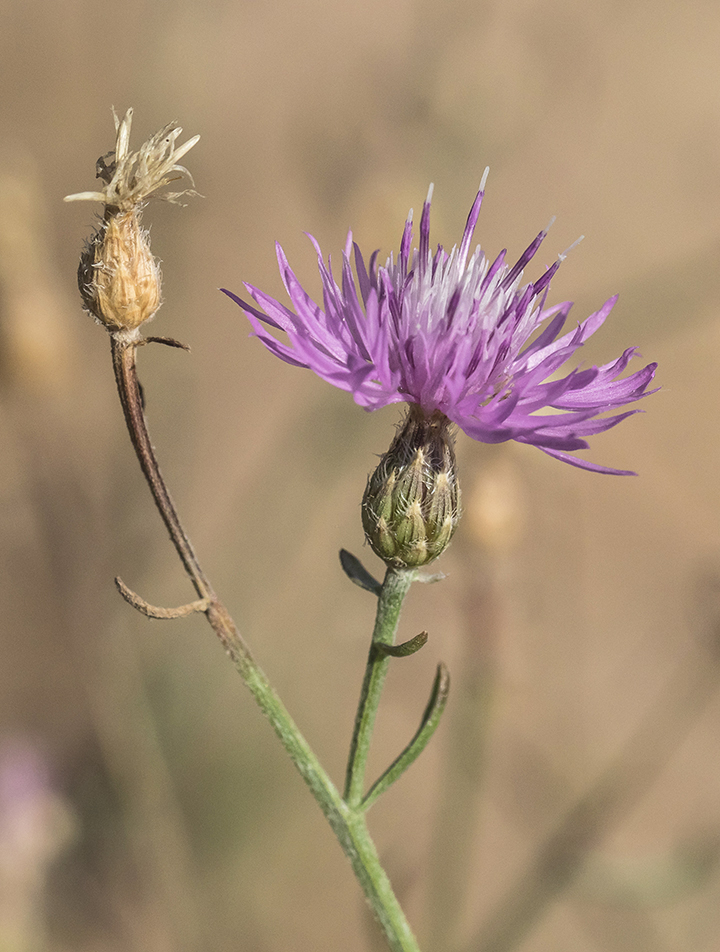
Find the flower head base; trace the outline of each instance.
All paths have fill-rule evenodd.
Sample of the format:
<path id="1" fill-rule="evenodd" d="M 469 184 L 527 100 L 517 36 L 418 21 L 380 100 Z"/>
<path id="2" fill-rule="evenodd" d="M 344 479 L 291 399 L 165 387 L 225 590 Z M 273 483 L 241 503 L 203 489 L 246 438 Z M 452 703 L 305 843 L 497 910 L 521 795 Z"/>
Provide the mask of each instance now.
<path id="1" fill-rule="evenodd" d="M 625 474 L 569 455 L 588 446 L 585 437 L 611 428 L 637 410 L 605 415 L 645 396 L 656 367 L 654 363 L 624 378 L 620 377 L 637 350 L 632 347 L 611 363 L 556 376 L 560 368 L 604 322 L 616 300 L 612 298 L 575 328 L 561 335 L 572 303 L 545 307 L 549 285 L 563 255 L 535 281 L 522 285 L 523 272 L 548 233 L 543 229 L 513 266 L 506 264 L 504 250 L 491 264 L 479 247 L 471 254 L 471 243 L 484 194 L 487 171 L 472 206 L 459 248 L 430 250 L 429 231 L 431 189 L 422 211 L 418 249 L 412 251 L 412 211 L 404 227 L 398 258 L 392 256 L 379 268 L 375 251 L 367 263 L 349 234 L 338 285 L 314 238 L 323 289 L 323 307 L 313 301 L 301 286 L 279 245 L 277 251 L 280 271 L 294 311 L 249 284 L 245 286 L 259 308 L 226 291 L 245 311 L 256 333 L 268 350 L 292 365 L 308 368 L 335 386 L 351 392 L 356 402 L 369 411 L 398 401 L 418 405 L 427 416 L 440 412 L 472 438 L 489 444 L 513 440 L 534 445 L 560 460 L 597 472 Z M 286 333 L 287 343 L 274 337 L 267 327 Z M 349 261 L 353 251 L 355 276 Z"/>
<path id="2" fill-rule="evenodd" d="M 159 266 L 150 249 L 148 232 L 140 226 L 140 215 L 134 209 L 108 216 L 87 244 L 81 256 L 78 272 L 78 286 L 85 309 L 112 333 L 124 331 L 135 334 L 140 326 L 154 316 L 161 304 L 161 274 Z"/>
<path id="3" fill-rule="evenodd" d="M 439 556 L 448 545 L 460 519 L 460 489 L 456 473 L 451 425 L 444 415 L 437 412 L 427 418 L 419 407 L 411 406 L 407 419 L 399 430 L 390 448 L 368 481 L 362 504 L 362 520 L 366 536 L 374 552 L 389 565 L 398 568 L 416 568 L 427 564 Z"/>
<path id="4" fill-rule="evenodd" d="M 190 173 L 177 162 L 200 139 L 197 135 L 178 148 L 175 143 L 182 130 L 174 121 L 156 133 L 134 154 L 128 150 L 133 111 L 129 108 L 121 122 L 115 114 L 116 149 L 100 158 L 96 164 L 97 177 L 106 182 L 103 190 L 79 193 L 65 197 L 65 201 L 88 200 L 104 202 L 105 210 L 103 221 L 84 249 L 78 271 L 78 285 L 85 309 L 112 333 L 123 333 L 136 337 L 141 324 L 152 318 L 161 305 L 161 275 L 159 266 L 150 249 L 148 232 L 141 227 L 141 211 L 149 196 L 184 174 L 192 181 Z M 196 194 L 191 190 L 165 193 L 164 200 L 175 202 L 184 194 Z"/>

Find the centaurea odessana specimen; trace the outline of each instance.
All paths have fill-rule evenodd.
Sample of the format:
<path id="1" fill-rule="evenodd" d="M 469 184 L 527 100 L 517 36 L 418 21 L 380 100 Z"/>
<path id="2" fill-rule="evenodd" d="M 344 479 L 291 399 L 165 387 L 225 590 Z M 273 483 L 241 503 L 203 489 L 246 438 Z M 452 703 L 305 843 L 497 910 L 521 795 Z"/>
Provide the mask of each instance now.
<path id="1" fill-rule="evenodd" d="M 561 336 L 572 302 L 545 307 L 550 282 L 563 259 L 563 255 L 534 282 L 522 284 L 523 272 L 548 234 L 543 229 L 513 266 L 506 264 L 504 250 L 491 265 L 479 246 L 471 255 L 471 244 L 484 194 L 487 169 L 466 223 L 460 246 L 447 253 L 440 245 L 434 255 L 429 247 L 431 187 L 421 215 L 419 248 L 412 251 L 413 223 L 411 211 L 404 228 L 397 259 L 391 254 L 384 267 L 378 267 L 376 250 L 367 263 L 350 232 L 343 256 L 339 286 L 314 237 L 323 289 L 323 307 L 312 300 L 301 286 L 278 243 L 277 252 L 280 272 L 294 311 L 253 286 L 245 285 L 261 310 L 226 291 L 245 311 L 256 333 L 268 350 L 292 365 L 308 368 L 332 385 L 351 392 L 357 404 L 370 411 L 398 401 L 416 405 L 427 419 L 438 412 L 478 442 L 499 443 L 510 440 L 533 445 L 561 460 L 595 472 L 625 475 L 631 472 L 601 466 L 570 454 L 589 447 L 585 438 L 611 428 L 638 410 L 603 416 L 645 396 L 657 364 L 620 378 L 637 349 L 629 347 L 617 360 L 555 378 L 559 369 L 603 324 L 616 301 L 616 295 L 576 327 Z M 276 338 L 266 327 L 286 333 L 288 344 Z M 355 278 L 350 264 L 351 248 L 354 252 Z"/>
<path id="2" fill-rule="evenodd" d="M 182 175 L 191 176 L 177 161 L 198 141 L 197 135 L 178 147 L 175 142 L 181 131 L 175 122 L 163 128 L 134 153 L 129 152 L 131 109 L 120 122 L 116 117 L 116 148 L 98 161 L 95 171 L 106 185 L 100 190 L 69 196 L 69 200 L 96 200 L 105 204 L 103 220 L 82 254 L 78 276 L 83 305 L 109 332 L 116 380 L 128 430 L 144 475 L 179 556 L 198 597 L 195 601 L 176 608 L 153 607 L 116 578 L 121 595 L 144 615 L 159 619 L 179 618 L 196 612 L 204 614 L 263 713 L 267 716 L 287 752 L 324 813 L 344 851 L 393 952 L 419 952 L 419 948 L 381 864 L 366 823 L 365 811 L 419 755 L 437 726 L 448 696 L 447 670 L 440 664 L 420 729 L 403 752 L 366 793 L 363 782 L 367 731 L 353 741 L 352 795 L 343 796 L 319 762 L 255 660 L 233 620 L 202 569 L 168 491 L 149 436 L 136 368 L 136 350 L 151 341 L 181 346 L 171 338 L 142 337 L 141 326 L 154 315 L 160 303 L 160 272 L 139 219 L 147 198 Z M 384 653 L 374 648 L 374 671 L 384 671 L 391 655 L 403 596 L 414 577 L 412 572 L 390 572 L 382 585 L 360 571 L 347 569 L 349 575 L 376 595 L 379 609 L 373 642 L 384 646 Z M 403 656 L 422 646 L 423 638 L 416 638 L 396 651 Z M 183 192 L 164 195 L 165 199 L 176 200 Z"/>

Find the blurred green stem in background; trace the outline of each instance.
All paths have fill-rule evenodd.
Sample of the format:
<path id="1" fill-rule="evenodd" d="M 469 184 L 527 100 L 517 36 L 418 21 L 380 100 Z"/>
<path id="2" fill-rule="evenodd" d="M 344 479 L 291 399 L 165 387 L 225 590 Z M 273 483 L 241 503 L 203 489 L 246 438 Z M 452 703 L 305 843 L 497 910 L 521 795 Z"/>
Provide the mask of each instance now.
<path id="1" fill-rule="evenodd" d="M 393 952 L 419 952 L 419 947 L 383 869 L 367 827 L 362 800 L 365 766 L 372 728 L 390 655 L 378 650 L 377 645 L 393 645 L 403 599 L 417 573 L 413 571 L 389 569 L 379 592 L 376 625 L 351 748 L 347 797 L 342 798 L 252 656 L 226 608 L 218 598 L 202 570 L 165 485 L 149 438 L 136 369 L 136 349 L 145 341 L 136 334 L 121 332 L 111 335 L 113 364 L 120 397 L 130 436 L 145 477 L 177 551 L 200 599 L 178 609 L 155 609 L 117 580 L 119 591 L 131 605 L 149 616 L 169 618 L 196 612 L 204 613 L 258 704 L 271 723 L 282 744 L 320 806 L 341 845 Z M 421 727 L 411 742 L 383 777 L 387 777 L 383 790 L 413 761 L 428 741 L 437 724 L 447 696 L 447 677 L 440 679 L 440 670 Z M 177 341 L 154 339 L 177 347 Z M 425 639 L 412 639 L 420 648 Z"/>

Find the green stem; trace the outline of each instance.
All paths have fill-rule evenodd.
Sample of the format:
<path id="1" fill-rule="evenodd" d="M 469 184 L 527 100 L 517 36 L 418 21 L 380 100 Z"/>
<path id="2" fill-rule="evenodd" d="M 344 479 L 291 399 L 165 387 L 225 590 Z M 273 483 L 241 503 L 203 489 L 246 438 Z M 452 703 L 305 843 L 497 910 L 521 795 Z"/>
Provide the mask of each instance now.
<path id="1" fill-rule="evenodd" d="M 358 809 L 364 798 L 365 772 L 373 729 L 382 690 L 390 661 L 390 657 L 377 651 L 376 644 L 394 645 L 403 600 L 417 574 L 417 570 L 388 568 L 379 594 L 375 625 L 358 707 L 347 767 L 344 799 L 351 808 Z"/>
<path id="2" fill-rule="evenodd" d="M 382 866 L 363 814 L 346 804 L 294 723 L 284 706 L 269 684 L 264 674 L 256 664 L 241 659 L 235 662 L 237 668 L 258 704 L 270 721 L 274 729 L 326 817 L 351 865 L 372 910 L 384 932 L 390 948 L 395 952 L 420 952 L 419 947 Z"/>
<path id="3" fill-rule="evenodd" d="M 392 952 L 419 952 L 419 947 L 383 869 L 362 813 L 345 803 L 251 654 L 228 611 L 216 595 L 201 568 L 163 480 L 149 436 L 136 372 L 135 353 L 141 339 L 126 339 L 119 335 L 112 337 L 112 357 L 118 389 L 132 443 L 156 504 L 187 573 L 200 597 L 207 601 L 206 616 L 261 710 L 266 715 L 288 754 L 324 813 L 351 865 Z M 395 626 L 404 594 L 410 583 L 408 579 L 395 610 Z"/>

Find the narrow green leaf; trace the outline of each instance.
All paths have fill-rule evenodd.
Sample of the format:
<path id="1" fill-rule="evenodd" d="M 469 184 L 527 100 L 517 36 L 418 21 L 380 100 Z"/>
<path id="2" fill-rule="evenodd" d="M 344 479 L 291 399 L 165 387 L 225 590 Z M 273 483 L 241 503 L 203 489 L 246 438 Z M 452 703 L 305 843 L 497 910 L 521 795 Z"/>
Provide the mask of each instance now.
<path id="1" fill-rule="evenodd" d="M 402 657 L 407 657 L 419 651 L 427 642 L 429 636 L 427 631 L 422 631 L 412 639 L 399 645 L 391 645 L 379 642 L 374 644 L 374 649 L 379 656 Z"/>
<path id="2" fill-rule="evenodd" d="M 438 725 L 448 699 L 450 680 L 448 668 L 441 662 L 438 666 L 429 701 L 418 730 L 408 745 L 370 789 L 360 805 L 363 810 L 368 809 L 377 798 L 395 782 L 423 751 Z"/>
<path id="3" fill-rule="evenodd" d="M 345 549 L 341 549 L 339 555 L 343 570 L 350 580 L 360 587 L 372 593 L 377 596 L 379 596 L 382 586 L 365 568 L 357 557 L 352 554 Z"/>

